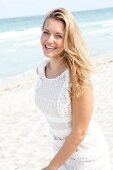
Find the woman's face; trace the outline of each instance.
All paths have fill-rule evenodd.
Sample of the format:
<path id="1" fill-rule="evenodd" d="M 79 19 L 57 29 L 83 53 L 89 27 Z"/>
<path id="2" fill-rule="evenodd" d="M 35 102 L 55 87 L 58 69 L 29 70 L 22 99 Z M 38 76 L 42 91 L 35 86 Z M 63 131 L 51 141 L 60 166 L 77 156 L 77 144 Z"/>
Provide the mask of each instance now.
<path id="1" fill-rule="evenodd" d="M 65 30 L 63 22 L 61 22 L 61 21 L 49 18 L 49 19 L 46 20 L 44 27 L 42 31 L 41 39 L 41 43 L 44 54 L 46 56 L 51 58 L 52 57 L 60 57 L 61 52 L 64 50 L 64 28 Z"/>

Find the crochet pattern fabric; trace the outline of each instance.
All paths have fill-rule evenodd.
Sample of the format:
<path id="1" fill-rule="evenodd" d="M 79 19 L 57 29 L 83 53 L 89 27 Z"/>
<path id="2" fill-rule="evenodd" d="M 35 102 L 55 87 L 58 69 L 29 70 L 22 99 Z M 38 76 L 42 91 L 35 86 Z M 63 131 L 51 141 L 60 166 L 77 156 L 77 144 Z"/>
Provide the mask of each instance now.
<path id="1" fill-rule="evenodd" d="M 72 121 L 71 106 L 70 91 L 71 87 L 70 78 L 70 72 L 68 69 L 64 71 L 61 75 L 51 79 L 47 78 L 45 74 L 45 67 L 49 61 L 49 59 L 44 59 L 40 64 L 38 67 L 38 79 L 36 84 L 35 93 L 35 102 L 38 108 L 39 109 L 43 112 L 47 120 L 51 130 L 51 132 L 53 136 L 53 140 L 54 144 L 53 143 L 55 155 L 58 151 L 59 151 L 65 141 L 67 137 L 71 132 L 72 128 L 71 121 Z M 69 158 L 59 169 L 60 170 L 111 170 L 110 165 L 109 151 L 104 137 L 102 133 L 92 117 L 85 137 L 78 147 Z"/>

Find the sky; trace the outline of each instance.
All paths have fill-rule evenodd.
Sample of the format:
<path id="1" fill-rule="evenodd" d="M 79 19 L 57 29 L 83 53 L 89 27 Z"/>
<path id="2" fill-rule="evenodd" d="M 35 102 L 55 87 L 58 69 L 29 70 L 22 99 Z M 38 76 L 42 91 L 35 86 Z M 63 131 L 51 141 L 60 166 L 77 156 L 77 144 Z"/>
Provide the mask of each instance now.
<path id="1" fill-rule="evenodd" d="M 40 15 L 45 14 L 50 10 L 55 8 L 62 7 L 66 8 L 71 11 L 75 11 L 88 10 L 102 8 L 113 7 L 113 0 L 92 0 L 94 1 L 88 0 L 0 0 L 0 18 L 8 18 L 12 17 L 27 16 Z"/>

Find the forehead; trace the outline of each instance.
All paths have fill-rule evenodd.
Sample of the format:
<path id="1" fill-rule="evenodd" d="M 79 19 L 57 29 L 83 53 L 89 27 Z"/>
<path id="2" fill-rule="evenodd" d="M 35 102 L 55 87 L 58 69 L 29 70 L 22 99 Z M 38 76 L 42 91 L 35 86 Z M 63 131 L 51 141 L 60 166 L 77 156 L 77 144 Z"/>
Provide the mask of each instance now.
<path id="1" fill-rule="evenodd" d="M 65 33 L 64 32 L 64 28 L 65 30 L 64 23 L 62 21 L 50 18 L 48 19 L 47 19 L 44 25 L 44 29 L 46 29 L 50 31 L 57 32 Z"/>

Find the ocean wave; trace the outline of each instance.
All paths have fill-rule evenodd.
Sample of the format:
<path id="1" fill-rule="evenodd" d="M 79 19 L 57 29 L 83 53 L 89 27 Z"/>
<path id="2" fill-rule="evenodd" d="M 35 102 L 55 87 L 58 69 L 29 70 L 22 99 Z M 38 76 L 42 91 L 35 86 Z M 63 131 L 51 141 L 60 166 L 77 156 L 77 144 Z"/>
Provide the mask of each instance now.
<path id="1" fill-rule="evenodd" d="M 90 22 L 81 23 L 80 25 L 83 26 L 97 26 L 106 27 L 113 26 L 113 20 L 106 20 L 102 21 Z"/>
<path id="2" fill-rule="evenodd" d="M 3 53 L 5 54 L 6 53 L 7 54 L 9 52 L 16 52 L 16 49 L 14 48 L 5 48 L 5 51 L 3 48 Z"/>
<path id="3" fill-rule="evenodd" d="M 22 31 L 13 31 L 0 33 L 0 42 L 2 40 L 19 38 L 19 39 L 22 38 L 26 38 L 27 36 L 27 38 L 32 36 L 32 38 L 36 36 L 41 34 L 41 30 L 40 27 L 36 27 L 38 28 L 32 28 Z"/>
<path id="4" fill-rule="evenodd" d="M 18 42 L 26 40 L 30 40 L 34 39 L 34 36 L 28 36 L 26 37 L 19 37 L 14 40 L 17 42 Z"/>
<path id="5" fill-rule="evenodd" d="M 109 35 L 113 35 L 113 28 L 109 29 L 99 29 L 94 31 L 90 31 L 86 33 L 90 35 L 100 34 Z"/>
<path id="6" fill-rule="evenodd" d="M 102 24 L 103 27 L 112 27 L 113 25 L 113 20 L 109 20 L 109 21 Z"/>
<path id="7" fill-rule="evenodd" d="M 31 45 L 29 46 L 39 44 L 39 41 L 37 40 L 33 40 L 35 41 L 25 42 L 17 43 L 13 46 L 17 47 L 26 46 Z"/>

